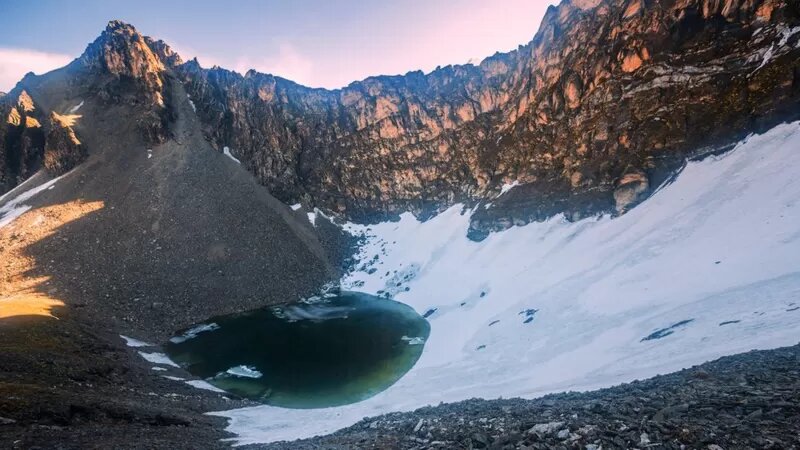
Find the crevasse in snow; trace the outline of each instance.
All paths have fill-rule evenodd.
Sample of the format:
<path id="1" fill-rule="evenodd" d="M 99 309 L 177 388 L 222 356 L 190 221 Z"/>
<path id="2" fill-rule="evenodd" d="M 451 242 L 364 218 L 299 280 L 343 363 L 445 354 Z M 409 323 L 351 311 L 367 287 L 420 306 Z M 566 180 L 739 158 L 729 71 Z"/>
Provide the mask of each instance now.
<path id="1" fill-rule="evenodd" d="M 688 164 L 678 178 L 621 218 L 591 218 L 572 223 L 559 217 L 493 234 L 479 244 L 466 238 L 470 214 L 459 204 L 423 223 L 406 213 L 398 221 L 369 226 L 347 224 L 348 231 L 368 237 L 358 256 L 365 264 L 342 280 L 343 288 L 375 293 L 382 291 L 426 314 L 432 331 L 420 361 L 404 378 L 384 392 L 356 405 L 314 410 L 292 410 L 261 406 L 217 413 L 231 418 L 229 430 L 237 434 L 236 443 L 242 444 L 300 438 L 332 432 L 368 416 L 475 397 L 534 397 L 556 391 L 593 389 L 670 372 L 730 354 L 795 344 L 800 340 L 800 312 L 792 309 L 800 294 L 800 172 L 800 123 L 783 124 L 764 134 L 747 138 L 729 153 Z"/>

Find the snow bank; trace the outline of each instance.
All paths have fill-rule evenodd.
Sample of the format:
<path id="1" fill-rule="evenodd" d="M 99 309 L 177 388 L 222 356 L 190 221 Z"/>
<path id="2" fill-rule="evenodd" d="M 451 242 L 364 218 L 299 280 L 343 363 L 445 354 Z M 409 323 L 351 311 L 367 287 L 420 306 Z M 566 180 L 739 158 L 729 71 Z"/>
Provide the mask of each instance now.
<path id="1" fill-rule="evenodd" d="M 9 224 L 15 219 L 31 209 L 31 206 L 23 204 L 38 194 L 53 187 L 57 181 L 65 175 L 58 177 L 32 189 L 16 194 L 16 191 L 25 186 L 29 181 L 42 176 L 41 172 L 38 172 L 16 188 L 0 198 L 0 201 L 6 200 L 6 197 L 12 194 L 17 195 L 0 207 L 0 228 Z"/>
<path id="2" fill-rule="evenodd" d="M 533 397 L 564 390 L 590 390 L 678 370 L 729 354 L 796 344 L 800 339 L 800 311 L 792 311 L 800 293 L 800 126 L 795 122 L 747 139 L 726 155 L 690 163 L 676 181 L 624 216 L 593 218 L 574 223 L 559 218 L 495 233 L 479 244 L 465 239 L 470 217 L 457 205 L 423 224 L 407 213 L 397 222 L 369 226 L 347 225 L 348 231 L 369 237 L 359 256 L 364 265 L 341 281 L 344 288 L 373 293 L 384 291 L 429 317 L 431 332 L 420 361 L 404 378 L 383 393 L 357 404 L 327 409 L 295 410 L 261 406 L 215 413 L 231 419 L 228 430 L 238 435 L 237 444 L 295 439 L 333 432 L 368 416 L 472 398 Z"/>
<path id="3" fill-rule="evenodd" d="M 171 360 L 168 356 L 162 353 L 155 352 L 149 353 L 139 351 L 140 356 L 149 362 L 156 364 L 171 366 L 175 367 L 179 367 L 176 363 Z"/>
<path id="4" fill-rule="evenodd" d="M 225 391 L 214 386 L 203 380 L 186 380 L 185 383 L 199 389 L 202 389 L 220 393 L 225 393 Z"/>
<path id="5" fill-rule="evenodd" d="M 241 164 L 240 160 L 239 160 L 235 157 L 232 154 L 229 147 L 225 146 L 223 149 L 223 153 L 227 156 L 234 161 L 239 164 Z"/>
<path id="6" fill-rule="evenodd" d="M 147 343 L 133 338 L 122 335 L 119 336 L 124 340 L 125 340 L 127 346 L 135 348 L 140 347 L 152 347 L 152 344 Z"/>

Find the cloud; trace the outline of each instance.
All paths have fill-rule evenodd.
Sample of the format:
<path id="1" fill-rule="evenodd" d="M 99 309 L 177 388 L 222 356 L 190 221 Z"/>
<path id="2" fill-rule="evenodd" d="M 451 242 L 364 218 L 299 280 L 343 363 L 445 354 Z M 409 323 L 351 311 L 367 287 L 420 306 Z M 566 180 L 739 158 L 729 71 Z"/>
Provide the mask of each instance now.
<path id="1" fill-rule="evenodd" d="M 0 91 L 7 92 L 14 87 L 19 80 L 28 72 L 33 72 L 37 74 L 45 73 L 63 66 L 69 63 L 74 58 L 69 55 L 45 52 L 29 49 L 0 47 Z"/>

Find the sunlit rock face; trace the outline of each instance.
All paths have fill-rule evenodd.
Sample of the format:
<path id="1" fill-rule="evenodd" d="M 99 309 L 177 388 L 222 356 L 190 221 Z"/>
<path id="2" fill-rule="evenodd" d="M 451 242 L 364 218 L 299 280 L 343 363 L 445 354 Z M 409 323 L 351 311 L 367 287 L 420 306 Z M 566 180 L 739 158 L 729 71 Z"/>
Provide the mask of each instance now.
<path id="1" fill-rule="evenodd" d="M 83 55 L 70 65 L 76 75 L 76 83 L 88 90 L 89 94 L 97 97 L 109 106 L 116 104 L 125 104 L 137 107 L 137 113 L 134 119 L 140 132 L 147 141 L 154 144 L 163 142 L 170 137 L 169 126 L 173 119 L 173 114 L 169 99 L 166 65 L 182 63 L 180 59 L 163 41 L 155 41 L 138 33 L 133 26 L 119 21 L 111 21 L 101 35 L 89 45 Z"/>
<path id="2" fill-rule="evenodd" d="M 44 146 L 44 132 L 42 128 L 43 119 L 42 114 L 26 91 L 22 90 L 13 95 L 0 96 L 0 194 L 12 188 L 32 175 L 40 168 Z"/>
<path id="3" fill-rule="evenodd" d="M 243 75 L 219 68 L 203 69 L 196 60 L 185 62 L 164 43 L 141 35 L 131 26 L 115 20 L 69 69 L 71 80 L 102 106 L 134 105 L 133 121 L 147 142 L 158 143 L 171 138 L 175 114 L 173 89 L 182 82 L 207 138 L 217 149 L 227 148 L 271 193 L 288 204 L 301 203 L 357 221 L 377 221 L 408 211 L 424 218 L 460 201 L 470 206 L 484 204 L 473 216 L 471 236 L 479 239 L 491 232 L 561 214 L 572 219 L 600 213 L 621 213 L 633 207 L 682 167 L 686 158 L 718 151 L 746 135 L 798 116 L 800 91 L 800 13 L 794 3 L 772 0 L 567 0 L 549 9 L 534 40 L 512 52 L 493 55 L 477 65 L 446 66 L 427 74 L 417 71 L 401 76 L 377 76 L 334 90 L 308 88 L 281 78 L 251 71 Z M 514 182 L 520 186 L 497 199 L 500 187 Z M 26 177 L 18 170 L 0 166 L 3 176 Z M 636 183 L 625 179 L 636 173 Z"/>
<path id="4" fill-rule="evenodd" d="M 47 135 L 45 143 L 44 156 L 44 166 L 47 171 L 54 175 L 60 175 L 65 173 L 73 168 L 85 159 L 87 155 L 86 150 L 76 135 L 72 127 L 73 117 L 60 115 L 52 111 L 50 118 L 50 130 Z"/>
<path id="5" fill-rule="evenodd" d="M 279 197 L 289 202 L 304 201 L 356 219 L 369 220 L 408 210 L 424 215 L 458 201 L 473 201 L 494 197 L 500 185 L 515 180 L 536 186 L 529 190 L 548 194 L 541 208 L 491 208 L 476 219 L 475 227 L 499 228 L 563 211 L 570 215 L 627 209 L 679 167 L 689 151 L 726 145 L 743 135 L 783 120 L 798 110 L 798 15 L 787 3 L 768 0 L 711 1 L 575 0 L 550 8 L 535 39 L 512 53 L 494 55 L 478 65 L 447 66 L 427 75 L 414 71 L 403 76 L 370 78 L 338 90 L 309 89 L 280 78 L 250 71 L 244 76 L 218 68 L 204 70 L 193 60 L 177 68 L 198 108 L 207 135 L 218 147 L 229 146 L 250 170 Z M 575 195 L 593 197 L 586 207 L 547 207 Z M 642 177 L 635 186 L 624 180 L 630 173 Z"/>

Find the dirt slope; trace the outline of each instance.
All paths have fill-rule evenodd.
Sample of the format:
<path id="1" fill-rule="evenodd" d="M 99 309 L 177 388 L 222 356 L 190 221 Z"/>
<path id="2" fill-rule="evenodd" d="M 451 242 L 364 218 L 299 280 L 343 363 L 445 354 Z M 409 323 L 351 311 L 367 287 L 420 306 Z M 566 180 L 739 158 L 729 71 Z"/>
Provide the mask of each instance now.
<path id="1" fill-rule="evenodd" d="M 236 162 L 209 147 L 200 134 L 195 114 L 180 84 L 171 79 L 172 137 L 160 145 L 148 147 L 134 121 L 140 105 L 124 103 L 109 105 L 89 96 L 70 68 L 30 81 L 25 87 L 40 109 L 66 115 L 89 155 L 86 161 L 25 203 L 33 208 L 0 230 L 0 418 L 0 448 L 40 446 L 66 448 L 205 448 L 222 445 L 221 421 L 201 415 L 203 411 L 232 407 L 238 403 L 161 377 L 131 349 L 125 347 L 120 333 L 159 344 L 177 330 L 215 315 L 251 309 L 273 303 L 293 301 L 313 293 L 339 274 L 329 255 L 336 245 L 321 242 L 305 215 L 277 201 Z M 2 200 L 0 208 L 20 193 L 50 179 L 44 173 Z M 68 115 L 71 109 L 82 102 L 82 107 Z"/>

